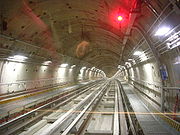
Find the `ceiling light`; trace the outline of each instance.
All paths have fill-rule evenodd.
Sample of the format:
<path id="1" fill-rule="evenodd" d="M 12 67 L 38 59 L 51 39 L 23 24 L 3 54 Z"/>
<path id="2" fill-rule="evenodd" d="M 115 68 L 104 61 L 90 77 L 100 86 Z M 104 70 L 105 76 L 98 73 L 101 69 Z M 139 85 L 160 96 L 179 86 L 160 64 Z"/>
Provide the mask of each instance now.
<path id="1" fill-rule="evenodd" d="M 167 44 L 168 48 L 171 49 L 175 48 L 179 46 L 180 46 L 180 41 L 177 42 L 172 44 L 171 43 Z"/>
<path id="2" fill-rule="evenodd" d="M 85 67 L 83 67 L 79 70 L 82 72 L 87 68 Z"/>
<path id="3" fill-rule="evenodd" d="M 128 59 L 128 61 L 133 61 L 133 59 Z"/>
<path id="4" fill-rule="evenodd" d="M 77 67 L 76 66 L 76 65 L 72 65 L 71 68 Z"/>
<path id="5" fill-rule="evenodd" d="M 22 61 L 28 59 L 28 57 L 20 55 L 13 55 L 15 56 L 10 56 L 9 59 L 19 60 Z"/>
<path id="6" fill-rule="evenodd" d="M 143 53 L 141 51 L 135 51 L 133 55 L 139 56 Z"/>
<path id="7" fill-rule="evenodd" d="M 142 51 L 135 51 L 133 55 L 135 55 L 139 57 L 141 61 L 143 61 L 147 60 L 147 58 L 146 54 Z M 131 61 L 134 63 L 135 63 L 135 60 Z"/>
<path id="8" fill-rule="evenodd" d="M 61 63 L 60 67 L 64 68 L 68 66 L 68 64 L 66 63 L 62 64 Z"/>
<path id="9" fill-rule="evenodd" d="M 129 62 L 125 62 L 125 65 L 129 65 L 130 63 Z"/>
<path id="10" fill-rule="evenodd" d="M 156 31 L 155 36 L 162 36 L 166 34 L 170 31 L 170 28 L 168 27 L 162 27 L 160 28 Z"/>
<path id="11" fill-rule="evenodd" d="M 47 61 L 43 62 L 43 65 L 47 65 L 53 63 L 50 61 Z"/>
<path id="12" fill-rule="evenodd" d="M 144 52 L 143 52 L 141 56 L 140 55 L 141 61 L 146 61 L 148 58 Z"/>
<path id="13" fill-rule="evenodd" d="M 87 69 L 86 68 L 86 67 L 82 67 L 81 70 Z"/>
<path id="14" fill-rule="evenodd" d="M 176 33 L 171 36 L 167 39 L 169 41 L 166 43 L 168 48 L 171 49 L 175 48 L 176 47 L 180 46 L 180 31 Z"/>

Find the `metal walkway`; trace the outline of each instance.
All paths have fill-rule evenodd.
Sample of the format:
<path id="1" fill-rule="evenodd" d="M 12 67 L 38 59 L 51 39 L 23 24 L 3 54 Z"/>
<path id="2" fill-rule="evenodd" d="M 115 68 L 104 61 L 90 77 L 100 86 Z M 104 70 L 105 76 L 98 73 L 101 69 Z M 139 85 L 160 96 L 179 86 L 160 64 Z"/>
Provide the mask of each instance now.
<path id="1" fill-rule="evenodd" d="M 146 106 L 137 95 L 134 91 L 136 90 L 127 83 L 123 82 L 122 81 L 122 86 L 127 96 L 134 111 L 136 115 L 136 117 L 145 135 L 176 135 L 176 134 L 178 135 L 178 132 L 170 131 L 169 132 L 168 127 L 165 127 L 163 123 L 161 123 L 156 117 L 158 116 L 154 116 L 149 110 Z M 174 133 L 171 133 L 172 132 Z"/>

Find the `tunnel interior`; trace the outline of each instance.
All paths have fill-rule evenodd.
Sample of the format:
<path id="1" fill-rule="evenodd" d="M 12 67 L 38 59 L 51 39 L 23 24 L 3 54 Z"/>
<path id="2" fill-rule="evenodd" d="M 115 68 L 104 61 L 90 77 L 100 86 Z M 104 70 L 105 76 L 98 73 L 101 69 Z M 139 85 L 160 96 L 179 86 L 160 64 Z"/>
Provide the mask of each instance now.
<path id="1" fill-rule="evenodd" d="M 147 103 L 152 105 L 160 112 L 173 113 L 176 115 L 166 115 L 174 120 L 179 128 L 180 116 L 180 45 L 180 0 L 13 0 L 9 1 L 1 0 L 0 3 L 0 104 L 4 102 L 1 96 L 21 92 L 54 87 L 61 85 L 67 86 L 87 82 L 91 82 L 103 80 L 117 80 L 124 81 L 130 85 L 142 95 L 146 97 Z M 112 82 L 109 87 L 117 89 L 118 81 Z M 0 125 L 3 120 L 5 116 L 0 116 Z M 123 88 L 127 86 L 122 83 Z"/>

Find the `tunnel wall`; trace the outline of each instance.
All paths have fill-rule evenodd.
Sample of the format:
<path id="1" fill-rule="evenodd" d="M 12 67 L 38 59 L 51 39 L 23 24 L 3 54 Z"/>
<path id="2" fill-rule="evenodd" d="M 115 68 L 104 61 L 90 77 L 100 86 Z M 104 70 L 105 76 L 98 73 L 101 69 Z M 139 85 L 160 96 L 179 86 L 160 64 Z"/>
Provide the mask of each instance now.
<path id="1" fill-rule="evenodd" d="M 155 59 L 151 59 L 149 60 L 148 60 L 132 66 L 133 67 L 126 67 L 126 68 L 123 73 L 125 76 L 123 77 L 136 88 L 142 94 L 146 96 L 149 101 L 149 105 L 150 104 L 154 106 L 160 110 L 161 91 L 162 87 L 161 88 L 162 83 L 162 79 L 161 75 L 160 70 Z M 180 60 L 180 56 L 176 49 L 162 55 L 161 58 L 162 65 L 166 67 L 166 70 L 168 75 L 167 79 L 163 80 L 163 86 L 166 87 L 179 87 L 180 85 Z M 170 111 L 174 111 L 174 108 L 176 104 L 177 100 L 176 95 L 177 97 L 177 91 L 173 90 L 168 90 L 165 94 L 165 105 L 166 109 Z"/>
<path id="2" fill-rule="evenodd" d="M 90 71 L 93 73 L 89 74 L 90 72 L 86 70 L 86 69 L 81 72 L 79 67 L 73 67 L 75 68 L 67 67 L 63 68 L 58 65 L 51 65 L 47 66 L 39 64 L 33 63 L 25 63 L 9 61 L 0 61 L 0 94 L 6 93 L 10 93 L 18 91 L 27 90 L 41 87 L 57 85 L 58 84 L 71 84 L 83 81 L 88 81 L 97 79 L 102 78 L 102 76 L 99 72 L 95 74 L 96 71 Z"/>
<path id="3" fill-rule="evenodd" d="M 148 96 L 149 98 L 154 100 L 154 102 L 149 102 L 151 103 L 156 107 L 159 109 L 160 109 L 160 102 L 161 94 L 160 96 L 161 90 L 161 82 L 160 73 L 159 73 L 157 65 L 155 60 L 152 60 L 148 61 L 141 63 L 129 68 L 128 67 L 126 72 L 125 72 L 127 80 L 136 88 L 142 93 Z"/>

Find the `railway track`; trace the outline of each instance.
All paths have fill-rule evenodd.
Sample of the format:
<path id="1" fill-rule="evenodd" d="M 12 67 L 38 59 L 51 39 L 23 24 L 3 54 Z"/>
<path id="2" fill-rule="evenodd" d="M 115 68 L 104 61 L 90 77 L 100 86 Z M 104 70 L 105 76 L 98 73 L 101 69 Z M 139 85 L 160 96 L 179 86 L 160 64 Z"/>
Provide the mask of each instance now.
<path id="1" fill-rule="evenodd" d="M 135 106 L 132 106 L 132 101 L 130 93 L 128 93 L 132 91 L 124 91 L 124 90 L 119 80 L 111 79 L 103 80 L 91 83 L 79 88 L 64 91 L 59 98 L 53 100 L 41 105 L 36 108 L 30 108 L 27 110 L 28 112 L 12 120 L 0 125 L 0 134 L 7 135 L 11 134 L 16 135 L 16 134 L 21 135 L 144 135 L 148 133 L 149 129 L 145 128 L 141 121 L 137 119 L 142 116 L 133 111 Z M 154 118 L 153 114 L 148 114 L 148 117 Z M 136 100 L 137 104 L 141 101 Z M 159 123 L 155 120 L 154 122 Z"/>
<path id="2" fill-rule="evenodd" d="M 33 89 L 20 91 L 16 92 L 10 93 L 1 94 L 0 97 L 0 101 L 2 102 L 4 100 L 8 100 L 12 98 L 14 98 L 18 96 L 26 96 L 28 94 L 40 92 L 42 92 L 48 89 L 54 88 L 58 88 L 62 87 L 66 85 L 68 85 L 68 83 L 60 83 L 62 84 L 58 84 L 51 86 L 46 86 L 41 88 L 37 88 Z"/>
<path id="3" fill-rule="evenodd" d="M 132 134 L 135 135 L 131 130 L 132 126 L 134 129 L 134 125 L 128 126 L 133 123 L 128 122 L 130 118 L 124 113 L 124 102 L 122 97 L 119 83 L 115 80 L 109 80 L 99 84 L 94 87 L 89 88 L 86 92 L 82 92 L 78 94 L 75 98 L 71 97 L 69 98 L 70 102 L 66 102 L 62 103 L 58 107 L 44 110 L 42 109 L 38 111 L 49 112 L 47 116 L 41 117 L 38 122 L 32 125 L 26 126 L 25 131 L 20 130 L 22 131 L 17 134 L 24 135 L 49 135 L 58 134 L 65 135 L 69 134 L 74 135 L 79 135 L 83 134 L 88 135 L 112 135 L 110 134 L 117 135 L 121 134 L 124 135 Z"/>
<path id="4" fill-rule="evenodd" d="M 59 93 L 59 94 L 52 97 L 47 98 L 47 100 L 42 101 L 44 102 L 39 102 L 39 103 L 23 109 L 23 111 L 17 112 L 7 117 L 7 116 L 3 118 L 4 120 L 0 125 L 0 134 L 18 134 L 23 130 L 29 125 L 31 125 L 42 119 L 42 117 L 51 113 L 52 112 L 46 111 L 41 111 L 44 110 L 49 110 L 49 109 L 53 110 L 65 104 L 66 104 L 78 96 L 82 94 L 92 88 L 98 85 L 97 84 L 97 82 L 101 84 L 101 80 L 96 82 L 92 82 L 86 85 L 82 85 L 69 89 L 63 91 Z"/>
<path id="5" fill-rule="evenodd" d="M 27 90 L 19 91 L 11 93 L 5 93 L 0 95 L 0 104 L 3 103 L 5 103 L 10 102 L 19 97 L 26 97 L 35 95 L 47 92 L 47 91 L 51 91 L 57 89 L 65 87 L 72 86 L 75 84 L 70 82 L 66 82 L 64 83 L 60 83 L 52 85 L 41 87 Z"/>

